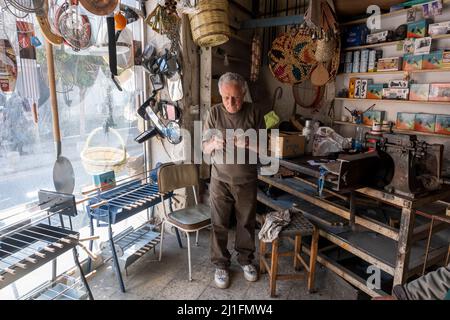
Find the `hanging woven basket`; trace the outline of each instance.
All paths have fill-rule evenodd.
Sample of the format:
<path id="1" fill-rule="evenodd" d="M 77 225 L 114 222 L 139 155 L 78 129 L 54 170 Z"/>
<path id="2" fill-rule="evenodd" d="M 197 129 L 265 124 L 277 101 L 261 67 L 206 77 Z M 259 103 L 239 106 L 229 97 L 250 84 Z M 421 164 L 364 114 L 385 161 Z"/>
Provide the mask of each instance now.
<path id="1" fill-rule="evenodd" d="M 218 0 L 212 1 L 200 0 L 197 6 L 197 13 L 189 16 L 193 39 L 196 44 L 202 47 L 211 47 L 220 45 L 228 41 L 231 34 L 229 25 L 228 12 L 228 1 L 224 0 Z"/>
<path id="2" fill-rule="evenodd" d="M 316 43 L 312 38 L 310 33 L 304 29 L 299 29 L 295 34 L 285 33 L 275 39 L 268 54 L 269 60 L 269 67 L 275 78 L 284 83 L 291 84 L 297 84 L 309 79 L 312 71 L 317 64 L 315 57 Z"/>
<path id="3" fill-rule="evenodd" d="M 114 171 L 117 176 L 124 168 L 127 163 L 129 156 L 126 150 L 125 143 L 117 130 L 110 128 L 110 132 L 116 136 L 120 144 L 120 148 L 105 146 L 91 146 L 91 144 L 93 137 L 104 130 L 101 126 L 100 128 L 95 129 L 91 132 L 86 141 L 85 146 L 80 155 L 82 162 L 82 164 L 88 174 L 94 175 L 109 171 Z"/>

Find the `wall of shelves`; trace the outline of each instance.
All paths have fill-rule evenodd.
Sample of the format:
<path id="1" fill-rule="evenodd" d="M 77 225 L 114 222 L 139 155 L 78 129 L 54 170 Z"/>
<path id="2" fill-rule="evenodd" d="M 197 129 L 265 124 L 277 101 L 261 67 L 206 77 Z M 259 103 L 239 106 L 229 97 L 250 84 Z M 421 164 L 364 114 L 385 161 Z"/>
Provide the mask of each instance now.
<path id="1" fill-rule="evenodd" d="M 384 100 L 335 98 L 335 114 L 334 119 L 341 120 L 343 116 L 351 116 L 343 107 L 346 107 L 351 110 L 355 109 L 363 111 L 376 103 L 375 110 L 385 111 L 386 116 L 386 120 L 396 122 L 398 112 L 426 113 L 450 115 L 450 102 L 436 102 L 432 101 L 424 102 L 418 101 Z M 348 89 L 349 79 L 352 77 L 357 77 L 363 79 L 373 79 L 373 83 L 386 83 L 391 80 L 399 80 L 408 77 L 415 80 L 418 83 L 439 83 L 450 82 L 450 68 L 442 68 L 444 69 L 407 71 L 352 73 L 342 73 L 337 76 L 336 81 L 336 92 L 338 93 L 343 89 Z M 391 57 L 404 56 L 400 46 L 396 46 L 402 41 L 395 41 L 395 42 L 375 44 L 344 49 L 344 53 L 348 51 L 360 50 L 366 48 L 378 48 L 383 51 L 383 57 Z M 394 30 L 400 25 L 406 23 L 406 18 L 407 10 L 399 10 L 399 11 L 382 15 L 381 22 L 381 30 Z M 422 139 L 430 143 L 437 143 L 450 145 L 450 140 L 448 135 L 436 134 L 428 134 L 420 132 L 397 130 L 395 131 L 400 133 L 417 134 Z M 450 48 L 450 34 L 433 36 L 432 50 L 443 49 Z M 335 121 L 337 131 L 344 136 L 351 137 L 355 135 L 355 125 L 340 121 Z M 445 4 L 443 14 L 433 18 L 435 23 L 447 21 L 450 21 L 450 0 L 444 0 Z M 352 25 L 360 23 L 364 23 L 367 19 L 361 19 L 342 24 L 345 25 Z M 445 147 L 444 159 L 450 159 L 450 147 Z M 422 12 L 418 8 L 416 20 L 422 19 Z"/>

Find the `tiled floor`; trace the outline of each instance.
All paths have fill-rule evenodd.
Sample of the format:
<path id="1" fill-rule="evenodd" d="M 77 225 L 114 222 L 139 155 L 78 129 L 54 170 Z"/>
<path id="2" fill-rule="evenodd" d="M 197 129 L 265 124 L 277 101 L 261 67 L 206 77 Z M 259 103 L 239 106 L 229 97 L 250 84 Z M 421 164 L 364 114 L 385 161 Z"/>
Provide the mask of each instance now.
<path id="1" fill-rule="evenodd" d="M 209 231 L 205 230 L 200 233 L 199 246 L 191 248 L 192 258 L 193 281 L 189 283 L 188 278 L 187 248 L 180 249 L 174 235 L 167 232 L 164 241 L 163 258 L 161 262 L 157 261 L 157 256 L 150 252 L 129 267 L 127 276 L 123 275 L 127 290 L 126 294 L 121 292 L 110 262 L 100 268 L 90 281 L 90 285 L 95 299 L 146 300 L 152 299 L 191 300 L 261 300 L 270 299 L 268 278 L 267 274 L 263 274 L 257 282 L 251 283 L 246 281 L 236 260 L 236 253 L 232 249 L 231 286 L 225 290 L 216 288 L 213 281 L 214 267 L 210 264 L 209 253 Z M 346 290 L 336 290 L 336 281 L 329 281 L 330 273 L 317 264 L 316 283 L 317 293 L 309 294 L 306 288 L 306 281 L 301 280 L 291 281 L 277 281 L 277 299 L 294 299 L 298 300 L 325 299 L 355 299 L 352 294 L 341 294 Z M 281 271 L 291 268 L 292 264 L 291 259 L 282 258 L 280 263 Z M 230 232 L 230 240 L 234 239 L 234 233 Z M 228 248 L 232 248 L 231 242 Z M 159 245 L 156 252 L 158 254 Z"/>

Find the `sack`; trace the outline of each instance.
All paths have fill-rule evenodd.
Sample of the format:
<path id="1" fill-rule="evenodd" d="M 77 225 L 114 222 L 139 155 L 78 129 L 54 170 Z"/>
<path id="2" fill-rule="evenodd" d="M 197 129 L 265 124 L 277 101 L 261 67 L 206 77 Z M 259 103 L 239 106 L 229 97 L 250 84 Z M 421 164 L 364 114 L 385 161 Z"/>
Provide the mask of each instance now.
<path id="1" fill-rule="evenodd" d="M 316 132 L 314 136 L 313 151 L 313 156 L 327 156 L 330 154 L 340 152 L 345 149 L 351 146 L 351 138 L 345 138 L 336 133 L 332 128 L 326 127 L 320 127 Z"/>

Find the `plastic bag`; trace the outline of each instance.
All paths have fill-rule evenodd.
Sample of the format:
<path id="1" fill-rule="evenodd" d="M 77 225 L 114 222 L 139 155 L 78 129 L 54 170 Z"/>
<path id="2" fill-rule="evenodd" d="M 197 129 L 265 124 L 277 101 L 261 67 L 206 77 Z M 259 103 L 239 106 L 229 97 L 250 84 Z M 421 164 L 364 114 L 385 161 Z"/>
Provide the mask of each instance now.
<path id="1" fill-rule="evenodd" d="M 319 127 L 314 136 L 313 152 L 313 156 L 326 156 L 332 153 L 340 152 L 344 149 L 348 148 L 351 144 L 351 138 L 345 138 L 336 133 L 332 128 L 326 127 Z"/>

